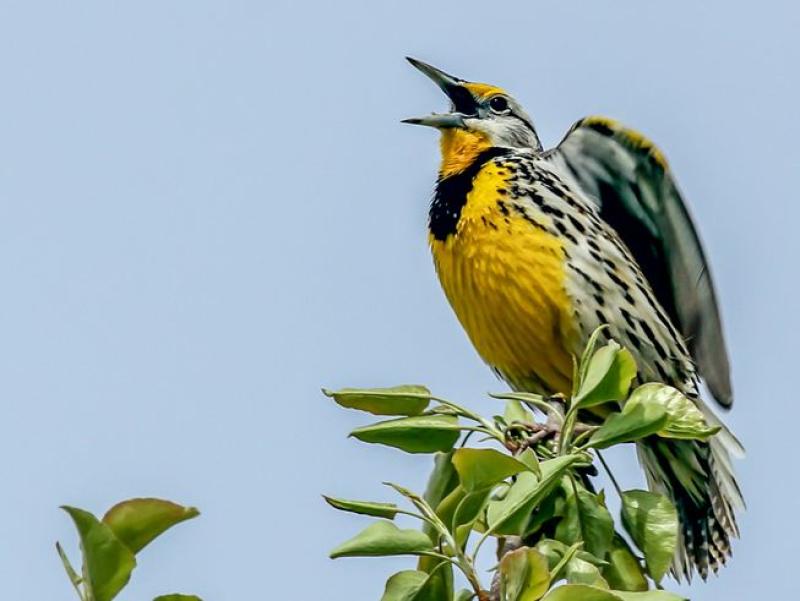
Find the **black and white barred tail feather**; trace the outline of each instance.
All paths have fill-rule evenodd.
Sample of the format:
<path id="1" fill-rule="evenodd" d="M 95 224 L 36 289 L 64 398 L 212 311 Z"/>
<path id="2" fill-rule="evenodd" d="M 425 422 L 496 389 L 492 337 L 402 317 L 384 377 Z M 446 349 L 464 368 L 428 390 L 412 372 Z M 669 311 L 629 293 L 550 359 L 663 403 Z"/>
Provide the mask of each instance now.
<path id="1" fill-rule="evenodd" d="M 652 438 L 638 445 L 639 460 L 644 467 L 650 489 L 669 497 L 676 507 L 680 523 L 679 542 L 672 568 L 675 578 L 690 581 L 695 569 L 705 581 L 710 571 L 716 573 L 732 554 L 731 540 L 740 536 L 734 511 L 744 508 L 742 495 L 731 468 L 730 453 L 739 454 L 742 448 L 729 431 L 724 429 L 709 442 Z"/>

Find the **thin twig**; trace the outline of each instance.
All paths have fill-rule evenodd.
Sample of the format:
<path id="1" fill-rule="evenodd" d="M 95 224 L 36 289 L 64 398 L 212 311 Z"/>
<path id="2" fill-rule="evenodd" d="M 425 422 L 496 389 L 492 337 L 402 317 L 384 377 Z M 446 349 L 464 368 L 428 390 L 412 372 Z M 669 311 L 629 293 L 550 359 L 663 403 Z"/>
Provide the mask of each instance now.
<path id="1" fill-rule="evenodd" d="M 599 450 L 597 450 L 597 455 L 605 471 L 609 477 L 611 481 L 619 496 L 622 497 L 622 490 L 608 465 Z"/>

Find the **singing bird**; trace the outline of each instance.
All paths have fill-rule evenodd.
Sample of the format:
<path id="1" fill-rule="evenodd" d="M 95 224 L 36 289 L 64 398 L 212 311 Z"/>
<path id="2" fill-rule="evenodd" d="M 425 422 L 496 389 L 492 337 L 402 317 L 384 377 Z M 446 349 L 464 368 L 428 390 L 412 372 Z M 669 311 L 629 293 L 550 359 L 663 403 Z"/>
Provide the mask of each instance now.
<path id="1" fill-rule="evenodd" d="M 650 488 L 668 496 L 676 505 L 682 525 L 672 573 L 690 579 L 695 570 L 705 579 L 711 569 L 716 572 L 731 554 L 731 538 L 739 536 L 735 513 L 745 506 L 731 466 L 730 454 L 741 454 L 741 446 L 704 402 L 699 389 L 701 377 L 714 400 L 727 409 L 733 402 L 727 353 L 711 273 L 696 230 L 662 153 L 646 137 L 606 117 L 588 117 L 577 122 L 555 149 L 544 150 L 528 115 L 508 93 L 496 86 L 462 80 L 415 59 L 407 59 L 444 91 L 451 103 L 451 112 L 404 120 L 441 130 L 441 166 L 429 212 L 429 241 L 440 283 L 457 317 L 480 356 L 512 389 L 548 395 L 571 393 L 574 357 L 579 357 L 592 331 L 607 323 L 606 334 L 630 350 L 639 366 L 639 382 L 657 381 L 676 387 L 697 404 L 709 422 L 722 428 L 708 443 L 652 437 L 636 448 Z"/>

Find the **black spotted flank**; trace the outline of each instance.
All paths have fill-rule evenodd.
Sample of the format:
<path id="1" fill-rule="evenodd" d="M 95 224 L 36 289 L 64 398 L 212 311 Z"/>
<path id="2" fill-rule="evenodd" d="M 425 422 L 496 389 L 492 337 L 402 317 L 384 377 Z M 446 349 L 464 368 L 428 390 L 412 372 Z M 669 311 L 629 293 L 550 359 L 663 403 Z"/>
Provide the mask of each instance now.
<path id="1" fill-rule="evenodd" d="M 605 306 L 605 300 L 602 294 L 593 294 L 594 299 L 601 307 Z"/>
<path id="2" fill-rule="evenodd" d="M 542 231 L 547 232 L 547 228 L 545 226 L 534 219 L 528 214 L 523 206 L 519 204 L 513 204 L 512 207 L 523 219 L 534 227 Z M 567 252 L 563 250 L 565 258 L 568 258 L 569 256 Z"/>
<path id="3" fill-rule="evenodd" d="M 569 266 L 576 272 L 590 285 L 591 285 L 598 294 L 603 294 L 604 291 L 601 285 L 585 272 L 573 263 Z"/>
<path id="4" fill-rule="evenodd" d="M 543 213 L 550 215 L 558 219 L 563 219 L 565 216 L 564 212 L 559 209 L 558 208 L 544 202 L 540 203 L 540 208 Z"/>
<path id="5" fill-rule="evenodd" d="M 612 270 L 605 270 L 608 276 L 615 284 L 621 288 L 626 292 L 629 290 L 629 285 L 622 279 Z"/>
<path id="6" fill-rule="evenodd" d="M 572 225 L 579 233 L 583 234 L 587 231 L 583 223 L 571 214 L 568 214 L 568 217 Z"/>
<path id="7" fill-rule="evenodd" d="M 456 228 L 463 208 L 467 200 L 467 196 L 472 189 L 474 177 L 478 174 L 483 166 L 494 158 L 508 155 L 511 151 L 510 149 L 493 147 L 481 152 L 467 168 L 460 172 L 439 180 L 436 186 L 434 197 L 429 210 L 429 230 L 436 240 L 443 241 L 456 232 Z"/>
<path id="8" fill-rule="evenodd" d="M 555 219 L 554 224 L 556 228 L 562 236 L 568 239 L 573 245 L 578 245 L 579 243 L 576 237 L 572 234 L 564 223 L 564 222 Z"/>
<path id="9" fill-rule="evenodd" d="M 668 359 L 668 355 L 662 344 L 658 340 L 654 332 L 650 326 L 645 320 L 639 319 L 639 324 L 642 330 L 645 334 L 661 359 L 666 360 Z"/>

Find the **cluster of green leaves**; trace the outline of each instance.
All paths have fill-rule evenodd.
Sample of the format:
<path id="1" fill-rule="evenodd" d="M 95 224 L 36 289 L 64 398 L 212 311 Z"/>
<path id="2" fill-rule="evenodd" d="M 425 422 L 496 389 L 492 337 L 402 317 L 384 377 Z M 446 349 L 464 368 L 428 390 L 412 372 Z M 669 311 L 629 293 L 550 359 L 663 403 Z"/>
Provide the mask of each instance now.
<path id="1" fill-rule="evenodd" d="M 546 399 L 538 395 L 514 393 L 493 396 L 505 400 L 505 413 L 488 419 L 446 399 L 436 397 L 424 386 L 404 386 L 382 389 L 347 389 L 323 392 L 344 407 L 393 418 L 355 429 L 350 435 L 364 442 L 385 445 L 411 453 L 436 453 L 435 466 L 424 496 L 388 482 L 411 506 L 324 497 L 329 504 L 340 510 L 381 518 L 331 552 L 331 557 L 418 555 L 417 569 L 396 573 L 388 579 L 382 601 L 466 601 L 470 599 L 510 601 L 676 601 L 681 597 L 661 590 L 659 584 L 671 565 L 678 539 L 678 517 L 668 498 L 645 490 L 621 491 L 621 525 L 628 538 L 616 529 L 602 491 L 596 492 L 589 478 L 598 451 L 622 443 L 635 442 L 647 437 L 708 439 L 717 430 L 709 428 L 694 404 L 677 390 L 660 384 L 646 384 L 629 391 L 637 369 L 631 354 L 613 341 L 599 348 L 597 330 L 576 368 L 571 399 Z M 498 550 L 513 540 L 518 548 L 499 551 L 492 596 L 475 570 L 478 552 L 488 538 L 498 539 Z M 393 521 L 397 515 L 411 516 L 421 522 L 421 529 L 400 529 Z M 475 432 L 500 448 L 464 446 Z M 455 592 L 454 571 L 460 571 L 471 588 Z M 548 416 L 547 423 L 538 423 L 532 406 Z M 579 416 L 595 416 L 594 426 L 579 423 Z"/>
<path id="2" fill-rule="evenodd" d="M 90 511 L 68 506 L 62 507 L 71 517 L 78 532 L 82 554 L 82 561 L 80 574 L 74 569 L 60 543 L 56 543 L 56 548 L 68 576 L 82 601 L 111 601 L 126 585 L 136 564 L 136 555 L 147 545 L 174 525 L 200 515 L 196 508 L 183 506 L 164 500 L 149 498 L 127 500 L 115 505 L 99 521 Z M 198 596 L 178 594 L 169 594 L 157 597 L 154 601 L 200 601 Z"/>

